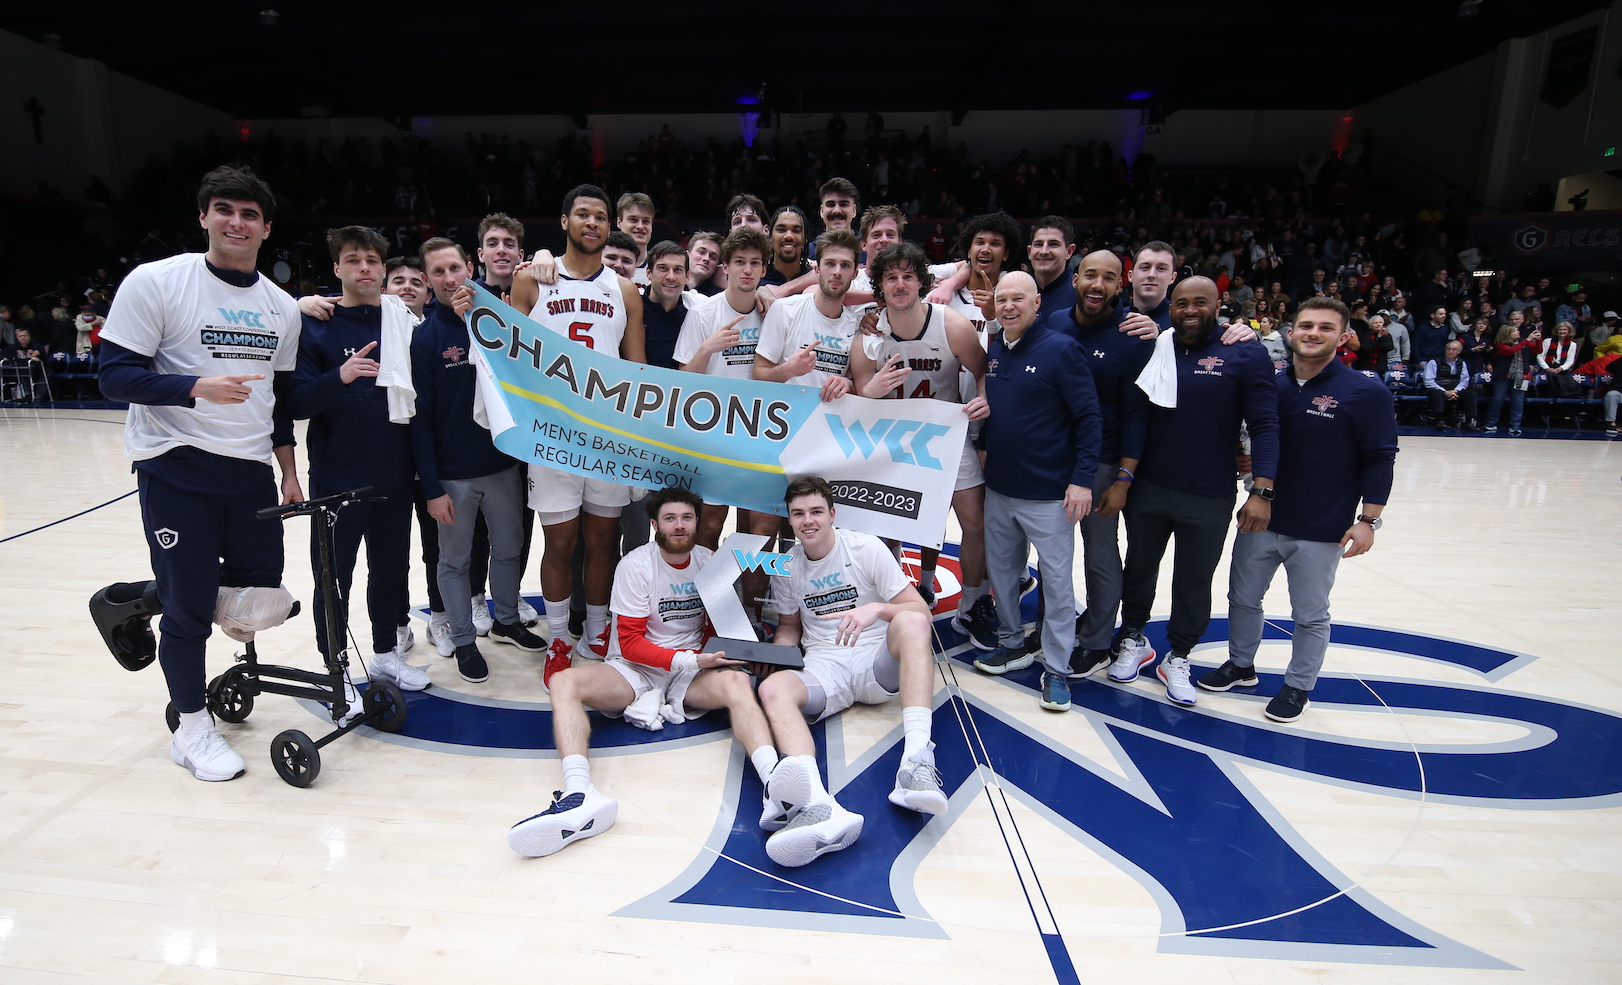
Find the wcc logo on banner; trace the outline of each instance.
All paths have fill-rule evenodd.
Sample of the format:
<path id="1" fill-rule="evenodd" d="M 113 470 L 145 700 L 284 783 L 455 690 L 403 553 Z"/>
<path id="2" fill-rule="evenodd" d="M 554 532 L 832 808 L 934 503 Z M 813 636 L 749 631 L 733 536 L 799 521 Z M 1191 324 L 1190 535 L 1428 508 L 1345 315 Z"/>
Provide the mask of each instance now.
<path id="1" fill-rule="evenodd" d="M 497 448 L 521 461 L 640 488 L 688 488 L 708 501 L 784 516 L 783 493 L 792 478 L 820 475 L 834 486 L 839 525 L 934 547 L 942 543 L 953 483 L 941 481 L 941 473 L 959 462 L 968 424 L 960 406 L 930 399 L 878 400 L 849 396 L 824 405 L 817 389 L 796 385 L 698 375 L 625 361 L 570 340 L 566 323 L 553 328 L 521 314 L 478 286 L 468 322 L 484 411 Z"/>

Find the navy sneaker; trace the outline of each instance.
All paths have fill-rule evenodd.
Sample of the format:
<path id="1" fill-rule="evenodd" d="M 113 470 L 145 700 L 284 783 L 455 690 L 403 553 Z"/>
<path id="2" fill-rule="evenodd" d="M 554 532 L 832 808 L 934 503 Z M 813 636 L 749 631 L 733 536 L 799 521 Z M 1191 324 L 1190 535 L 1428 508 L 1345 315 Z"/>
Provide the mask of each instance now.
<path id="1" fill-rule="evenodd" d="M 542 857 L 555 853 L 569 844 L 598 835 L 612 826 L 617 818 L 617 802 L 592 788 L 586 791 L 566 795 L 555 791 L 553 804 L 547 810 L 514 824 L 508 833 L 508 845 L 515 851 L 528 857 Z"/>
<path id="2" fill-rule="evenodd" d="M 998 676 L 1030 667 L 1035 662 L 1035 654 L 1021 645 L 1010 647 L 999 645 L 989 653 L 975 659 L 972 666 L 985 673 Z"/>
<path id="3" fill-rule="evenodd" d="M 485 659 L 474 642 L 456 647 L 454 654 L 458 667 L 458 672 L 463 679 L 472 683 L 482 683 L 488 679 L 488 667 Z"/>
<path id="4" fill-rule="evenodd" d="M 951 621 L 951 625 L 954 630 L 967 638 L 975 648 L 989 652 L 996 649 L 998 644 L 997 619 L 994 603 L 990 596 L 986 595 L 977 600 L 967 613 L 955 614 Z"/>
<path id="5" fill-rule="evenodd" d="M 1093 650 L 1078 646 L 1071 653 L 1069 678 L 1084 679 L 1101 669 L 1111 665 L 1114 657 L 1113 652 L 1107 648 Z"/>
<path id="6" fill-rule="evenodd" d="M 1217 692 L 1225 692 L 1234 687 L 1255 687 L 1259 682 L 1253 667 L 1240 667 L 1229 659 L 1218 668 L 1203 675 L 1196 682 L 1197 686 L 1205 690 Z"/>
<path id="7" fill-rule="evenodd" d="M 1040 706 L 1046 710 L 1060 712 L 1071 710 L 1071 694 L 1068 680 L 1063 676 L 1044 671 L 1041 679 Z"/>
<path id="8" fill-rule="evenodd" d="M 933 576 L 928 579 L 927 585 L 922 579 L 917 583 L 916 588 L 928 607 L 933 611 L 937 598 L 935 587 L 935 580 Z"/>
<path id="9" fill-rule="evenodd" d="M 1290 723 L 1299 719 L 1309 705 L 1308 692 L 1285 684 L 1279 692 L 1267 705 L 1264 712 L 1267 718 L 1277 722 Z"/>

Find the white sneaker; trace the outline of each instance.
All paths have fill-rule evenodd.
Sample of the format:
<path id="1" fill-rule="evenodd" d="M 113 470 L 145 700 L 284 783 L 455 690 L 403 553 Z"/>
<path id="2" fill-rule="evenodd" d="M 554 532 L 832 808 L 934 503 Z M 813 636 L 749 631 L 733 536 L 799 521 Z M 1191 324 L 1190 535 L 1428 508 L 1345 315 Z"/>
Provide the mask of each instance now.
<path id="1" fill-rule="evenodd" d="M 783 829 L 770 836 L 766 842 L 767 855 L 777 864 L 786 867 L 801 867 L 823 855 L 849 847 L 859 838 L 863 824 L 863 817 L 847 810 L 833 800 L 813 802 L 796 814 Z"/>
<path id="2" fill-rule="evenodd" d="M 520 595 L 516 608 L 518 619 L 524 626 L 534 626 L 540 622 L 540 613 Z"/>
<path id="3" fill-rule="evenodd" d="M 617 817 L 617 801 L 602 794 L 593 787 L 584 792 L 565 795 L 560 792 L 554 793 L 554 802 L 547 810 L 517 823 L 509 831 L 507 839 L 510 848 L 524 856 L 543 857 L 554 853 L 571 843 L 598 835 L 612 826 Z"/>
<path id="4" fill-rule="evenodd" d="M 207 724 L 199 727 L 188 735 L 186 728 L 177 729 L 173 735 L 170 750 L 172 761 L 186 768 L 198 779 L 206 781 L 228 781 L 245 773 L 245 762 L 227 743 L 210 720 Z"/>
<path id="5" fill-rule="evenodd" d="M 481 594 L 471 597 L 471 612 L 473 625 L 478 636 L 486 636 L 493 623 L 493 616 L 488 606 L 486 595 Z"/>
<path id="6" fill-rule="evenodd" d="M 784 825 L 809 803 L 812 795 L 813 779 L 807 766 L 795 757 L 783 756 L 766 780 L 765 794 L 769 801 L 778 808 L 777 813 L 784 817 Z"/>
<path id="7" fill-rule="evenodd" d="M 763 792 L 763 804 L 759 824 L 762 829 L 769 832 L 775 832 L 780 830 L 788 824 L 789 817 L 787 810 L 778 803 L 772 800 L 769 795 Z"/>
<path id="8" fill-rule="evenodd" d="M 426 670 L 407 663 L 400 651 L 374 654 L 368 664 L 368 676 L 370 681 L 391 681 L 403 690 L 418 691 L 425 689 L 432 681 Z"/>
<path id="9" fill-rule="evenodd" d="M 342 717 L 336 721 L 336 725 L 341 728 L 347 726 L 365 713 L 363 700 L 358 690 L 348 676 L 347 670 L 344 688 L 344 698 L 348 708 Z"/>
<path id="10" fill-rule="evenodd" d="M 408 624 L 397 628 L 397 648 L 399 652 L 409 651 L 414 647 L 416 640 L 413 628 Z"/>
<path id="11" fill-rule="evenodd" d="M 1168 698 L 1176 704 L 1187 706 L 1195 706 L 1197 699 L 1197 693 L 1190 680 L 1190 665 L 1187 656 L 1173 653 L 1161 662 L 1156 671 L 1157 676 L 1166 686 Z"/>
<path id="12" fill-rule="evenodd" d="M 1118 682 L 1127 683 L 1136 680 L 1142 668 L 1155 660 L 1155 651 L 1141 635 L 1125 637 L 1120 640 L 1118 653 L 1108 672 L 1111 679 Z"/>
<path id="13" fill-rule="evenodd" d="M 948 801 L 942 789 L 940 775 L 933 762 L 931 742 L 924 761 L 904 759 L 897 773 L 895 786 L 887 799 L 895 805 L 926 814 L 937 815 L 945 813 L 948 807 Z"/>
<path id="14" fill-rule="evenodd" d="M 448 621 L 444 620 L 438 622 L 430 621 L 429 635 L 439 656 L 446 658 L 453 657 L 455 650 L 455 645 L 453 641 Z"/>

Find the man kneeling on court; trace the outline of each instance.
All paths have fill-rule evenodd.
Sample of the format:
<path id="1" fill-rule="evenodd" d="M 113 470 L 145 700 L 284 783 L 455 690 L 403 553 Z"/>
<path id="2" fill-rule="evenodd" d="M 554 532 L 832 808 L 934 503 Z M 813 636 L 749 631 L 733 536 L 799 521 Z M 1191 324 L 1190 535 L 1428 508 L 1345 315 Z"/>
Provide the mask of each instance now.
<path id="1" fill-rule="evenodd" d="M 858 840 L 864 818 L 839 806 L 822 782 L 808 723 L 829 717 L 857 703 L 883 704 L 901 694 L 905 747 L 890 802 L 924 813 L 939 814 L 947 810 L 930 738 L 933 658 L 928 608 L 885 544 L 874 535 L 836 528 L 831 487 L 820 477 L 806 477 L 789 484 L 785 496 L 789 521 L 799 541 L 789 552 L 788 576 L 773 576 L 772 594 L 780 616 L 774 643 L 804 647 L 805 669 L 774 673 L 762 682 L 758 692 L 783 757 L 767 780 L 762 828 L 777 831 L 766 840 L 767 854 L 781 866 L 801 866 L 826 853 L 844 849 Z"/>
<path id="2" fill-rule="evenodd" d="M 654 523 L 654 541 L 625 554 L 614 574 L 610 609 L 616 618 L 620 652 L 603 663 L 587 663 L 555 673 L 551 682 L 554 740 L 562 761 L 565 786 L 548 809 L 511 827 L 507 843 L 526 856 L 548 856 L 571 843 L 600 834 L 615 822 L 618 802 L 595 790 L 590 781 L 588 707 L 608 716 L 625 716 L 646 727 L 662 727 L 661 716 L 679 721 L 697 718 L 711 709 L 728 708 L 734 733 L 760 771 L 763 782 L 778 759 L 766 722 L 741 661 L 726 658 L 723 651 L 701 652 L 710 633 L 695 577 L 712 555 L 710 550 L 695 543 L 702 500 L 690 491 L 667 487 L 649 497 L 646 508 Z"/>

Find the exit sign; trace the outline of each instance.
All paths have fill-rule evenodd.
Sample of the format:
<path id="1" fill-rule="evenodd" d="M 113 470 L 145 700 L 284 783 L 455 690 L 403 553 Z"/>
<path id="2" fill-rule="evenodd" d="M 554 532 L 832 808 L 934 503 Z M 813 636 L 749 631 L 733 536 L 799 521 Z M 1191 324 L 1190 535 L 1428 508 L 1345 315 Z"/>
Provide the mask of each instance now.
<path id="1" fill-rule="evenodd" d="M 1609 158 L 1610 157 L 1615 157 L 1617 148 L 1613 145 L 1604 149 L 1604 156 Z"/>

